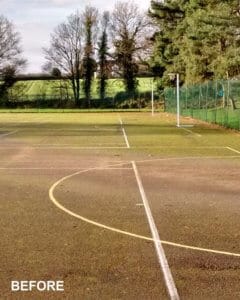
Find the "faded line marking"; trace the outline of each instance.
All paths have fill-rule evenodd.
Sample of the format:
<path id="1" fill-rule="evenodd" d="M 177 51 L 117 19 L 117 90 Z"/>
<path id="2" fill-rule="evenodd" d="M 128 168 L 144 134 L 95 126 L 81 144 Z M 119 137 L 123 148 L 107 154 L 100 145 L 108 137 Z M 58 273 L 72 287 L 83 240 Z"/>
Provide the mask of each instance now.
<path id="1" fill-rule="evenodd" d="M 60 144 L 62 145 L 56 144 L 21 144 L 5 143 L 1 145 L 1 149 L 19 149 L 20 146 L 25 147 L 37 148 L 56 149 L 86 149 L 126 149 L 126 146 L 75 146 L 72 144 Z M 155 149 L 186 149 L 185 145 L 180 147 L 174 146 L 151 146 L 145 145 L 147 146 L 131 146 L 132 149 L 150 149 L 148 150 Z M 186 148 L 193 150 L 196 149 L 227 149 L 230 147 L 222 146 L 205 146 L 191 147 L 192 146 Z M 234 150 L 232 149 L 228 149 L 232 151 Z"/>
<path id="2" fill-rule="evenodd" d="M 102 128 L 104 129 L 99 128 L 79 129 L 70 129 L 66 128 L 62 129 L 57 128 L 55 129 L 44 128 L 44 131 L 49 131 L 53 133 L 56 132 L 60 131 L 61 132 L 92 132 L 102 132 L 100 131 L 107 132 L 117 132 L 117 129 L 110 129 Z M 29 128 L 25 129 L 24 127 L 23 131 L 38 131 L 38 128 L 34 128 L 28 129 Z"/>
<path id="3" fill-rule="evenodd" d="M 31 143 L 33 144 L 27 143 L 5 143 L 1 145 L 12 147 L 15 146 L 23 146 L 28 147 L 32 146 L 32 147 L 36 146 L 51 147 L 89 147 L 95 147 L 99 148 L 103 147 L 124 147 L 119 143 L 120 144 L 115 143 L 111 143 L 105 142 L 107 143 L 102 142 L 102 143 L 91 145 L 79 146 L 79 144 L 75 143 L 68 144 L 62 143 Z M 42 136 L 42 138 L 49 137 L 47 136 Z M 48 136 L 51 137 L 53 136 Z M 114 146 L 112 145 L 114 144 Z"/>
<path id="4" fill-rule="evenodd" d="M 123 125 L 123 121 L 122 121 L 121 117 L 119 117 L 119 121 L 121 126 L 121 128 L 125 141 L 127 148 L 130 148 L 130 146 L 127 135 L 125 129 Z"/>
<path id="5" fill-rule="evenodd" d="M 67 168 L 61 167 L 28 167 L 0 167 L 0 170 L 84 170 L 87 168 L 71 167 L 65 167 Z M 101 168 L 101 170 L 132 170 L 132 168 L 118 168 L 111 167 L 107 168 Z"/>
<path id="6" fill-rule="evenodd" d="M 39 148 L 44 148 L 49 149 L 54 148 L 52 149 L 59 148 L 63 148 L 70 149 L 74 148 L 85 149 L 109 149 L 107 148 L 114 149 L 126 149 L 126 146 L 74 146 L 74 144 L 32 144 L 12 143 L 5 143 L 1 145 L 2 149 L 19 149 L 20 146 L 24 147 Z M 151 146 L 145 145 L 147 146 L 131 146 L 132 149 L 150 149 L 148 150 L 155 149 L 186 149 L 186 147 L 186 146 L 157 146 Z M 197 149 L 227 149 L 230 147 L 222 146 L 198 146 L 194 147 L 190 146 L 191 147 L 187 147 L 187 148 L 192 150 Z M 109 143 L 110 145 L 113 143 Z"/>
<path id="7" fill-rule="evenodd" d="M 233 148 L 229 147 L 224 147 L 227 149 L 228 149 L 233 152 L 240 154 L 240 151 L 237 150 Z"/>
<path id="8" fill-rule="evenodd" d="M 134 149 L 134 148 L 138 148 L 142 149 L 140 148 L 155 149 L 166 149 L 164 148 L 168 149 L 170 148 L 171 149 L 186 149 L 186 146 L 167 146 L 169 145 L 163 146 L 151 146 L 145 145 L 147 146 L 136 146 L 130 147 Z M 191 146 L 187 146 L 187 149 L 224 149 L 227 147 L 223 146 L 195 146 L 197 147 Z"/>
<path id="9" fill-rule="evenodd" d="M 149 204 L 142 182 L 141 178 L 136 165 L 135 161 L 131 161 L 132 165 L 136 179 L 139 190 L 144 206 L 148 221 L 151 231 L 155 247 L 159 262 L 160 265 L 163 273 L 166 285 L 170 298 L 175 300 L 179 299 L 179 297 L 177 289 L 170 269 L 164 250 L 162 246 L 160 237 L 154 220 L 152 214 Z"/>
<path id="10" fill-rule="evenodd" d="M 0 138 L 3 137 L 11 135 L 19 131 L 20 130 L 16 130 L 8 133 L 2 134 L 0 134 Z"/>
<path id="11" fill-rule="evenodd" d="M 80 171 L 74 173 L 61 178 L 52 185 L 49 189 L 49 197 L 53 204 L 61 210 L 69 215 L 87 223 L 98 227 L 107 230 L 117 233 L 125 235 L 130 237 L 137 238 L 148 241 L 152 241 L 154 240 L 150 237 L 145 236 L 118 229 L 110 226 L 105 225 L 101 223 L 91 220 L 80 215 L 75 213 L 61 205 L 54 196 L 54 191 L 59 184 L 77 175 L 88 172 L 96 170 L 100 170 L 101 172 L 102 168 L 100 167 L 96 167 L 94 168 L 90 168 Z M 182 248 L 190 250 L 198 251 L 216 254 L 221 255 L 225 255 L 229 256 L 240 257 L 240 253 L 236 253 L 224 251 L 217 250 L 213 249 L 203 248 L 187 245 L 172 242 L 166 241 L 161 241 L 162 244 L 170 245 L 170 246 Z M 110 165 L 107 167 L 111 167 L 122 165 L 131 164 L 128 162 L 124 163 L 122 163 Z"/>
<path id="12" fill-rule="evenodd" d="M 195 131 L 189 130 L 191 129 L 187 129 L 185 128 L 180 126 L 179 128 L 187 132 L 197 136 L 200 137 L 202 137 L 202 135 L 194 132 Z"/>
<path id="13" fill-rule="evenodd" d="M 126 149 L 126 146 L 102 146 L 104 147 L 92 146 L 87 147 L 81 146 L 44 146 L 28 145 L 24 145 L 26 144 L 20 146 L 28 146 L 34 149 L 84 149 L 88 150 L 94 149 L 98 150 L 105 149 Z M 4 146 L 4 144 L 2 144 L 1 147 L 1 149 L 19 149 L 19 147 L 9 146 Z"/>
<path id="14" fill-rule="evenodd" d="M 136 162 L 141 163 L 150 162 L 161 161 L 176 160 L 176 161 L 180 160 L 184 160 L 201 159 L 219 159 L 240 158 L 239 154 L 238 156 L 234 155 L 230 156 L 231 155 L 226 155 L 224 156 L 190 156 L 176 157 L 172 157 L 152 159 L 140 160 Z"/>

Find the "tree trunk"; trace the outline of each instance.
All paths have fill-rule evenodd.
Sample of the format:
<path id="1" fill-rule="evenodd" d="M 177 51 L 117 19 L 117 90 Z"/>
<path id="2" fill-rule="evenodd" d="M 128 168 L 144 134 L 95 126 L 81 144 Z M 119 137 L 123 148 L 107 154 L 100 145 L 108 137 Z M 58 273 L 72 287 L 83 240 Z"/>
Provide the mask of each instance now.
<path id="1" fill-rule="evenodd" d="M 233 97 L 229 97 L 230 103 L 233 110 L 235 110 L 236 109 L 236 105 L 235 101 Z"/>
<path id="2" fill-rule="evenodd" d="M 76 86 L 74 78 L 72 76 L 71 80 L 72 88 L 74 96 L 74 98 L 76 106 L 78 106 L 78 100 L 76 92 Z"/>

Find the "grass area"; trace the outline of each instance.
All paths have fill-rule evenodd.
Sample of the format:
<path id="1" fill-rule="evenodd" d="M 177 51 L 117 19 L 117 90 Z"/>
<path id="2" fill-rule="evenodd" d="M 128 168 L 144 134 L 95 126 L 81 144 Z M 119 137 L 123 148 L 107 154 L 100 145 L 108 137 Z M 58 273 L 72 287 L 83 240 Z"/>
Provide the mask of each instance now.
<path id="1" fill-rule="evenodd" d="M 10 91 L 10 94 L 22 97 L 36 97 L 36 95 L 48 97 L 55 96 L 60 96 L 61 92 L 65 93 L 67 92 L 70 96 L 72 93 L 70 81 L 61 81 L 57 80 L 45 81 L 37 80 L 35 81 L 18 81 Z M 113 97 L 120 92 L 124 92 L 124 85 L 122 79 L 109 79 L 107 82 L 107 88 L 106 93 L 108 97 Z M 151 78 L 138 78 L 139 85 L 138 86 L 138 92 L 143 93 L 151 91 Z M 92 87 L 92 98 L 97 99 L 99 98 L 98 87 L 98 81 L 94 79 Z M 83 82 L 81 79 L 81 89 L 80 94 L 84 94 L 83 93 L 82 85 L 83 87 Z"/>

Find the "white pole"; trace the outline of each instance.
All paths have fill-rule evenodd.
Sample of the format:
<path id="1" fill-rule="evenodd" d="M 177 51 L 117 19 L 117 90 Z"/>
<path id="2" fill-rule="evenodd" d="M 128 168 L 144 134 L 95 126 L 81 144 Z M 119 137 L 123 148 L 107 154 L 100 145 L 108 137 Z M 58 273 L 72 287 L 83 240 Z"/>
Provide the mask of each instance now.
<path id="1" fill-rule="evenodd" d="M 180 127 L 180 104 L 179 89 L 179 75 L 177 72 L 176 77 L 177 81 L 176 79 L 177 96 L 177 127 Z"/>
<path id="2" fill-rule="evenodd" d="M 151 87 L 152 88 L 151 93 L 151 97 L 152 111 L 152 116 L 154 116 L 154 84 L 153 79 L 152 77 L 151 84 L 152 84 Z"/>

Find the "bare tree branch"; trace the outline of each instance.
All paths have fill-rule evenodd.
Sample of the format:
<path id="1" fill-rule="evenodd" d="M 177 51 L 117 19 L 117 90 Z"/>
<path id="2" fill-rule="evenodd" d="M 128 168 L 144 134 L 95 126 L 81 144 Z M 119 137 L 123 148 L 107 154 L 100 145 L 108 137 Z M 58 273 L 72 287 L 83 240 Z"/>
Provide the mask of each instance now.
<path id="1" fill-rule="evenodd" d="M 51 36 L 51 43 L 49 48 L 44 48 L 43 51 L 44 51 L 46 60 L 51 63 L 58 68 L 67 75 L 68 75 L 71 80 L 72 86 L 73 91 L 76 104 L 79 105 L 80 95 L 80 70 L 82 62 L 83 56 L 83 49 L 84 45 L 83 36 L 84 31 L 82 15 L 77 11 L 74 14 L 70 15 L 65 23 L 58 25 Z"/>
<path id="2" fill-rule="evenodd" d="M 0 80 L 0 96 L 7 96 L 9 88 L 15 83 L 15 76 L 17 72 L 23 68 L 26 64 L 26 60 L 21 57 L 22 50 L 20 46 L 20 35 L 15 30 L 14 26 L 9 20 L 0 14 Z"/>
<path id="3" fill-rule="evenodd" d="M 137 82 L 136 81 L 136 76 L 138 69 L 138 59 L 141 55 L 147 46 L 146 41 L 147 37 L 151 35 L 151 24 L 150 20 L 147 15 L 141 12 L 138 7 L 134 2 L 117 2 L 113 11 L 111 19 L 111 30 L 112 42 L 115 49 L 115 58 L 120 69 L 125 83 L 126 90 L 131 93 L 136 89 Z"/>

